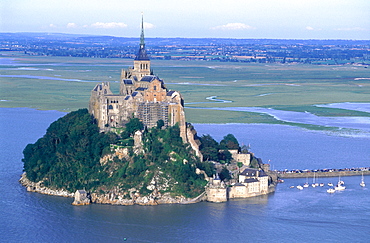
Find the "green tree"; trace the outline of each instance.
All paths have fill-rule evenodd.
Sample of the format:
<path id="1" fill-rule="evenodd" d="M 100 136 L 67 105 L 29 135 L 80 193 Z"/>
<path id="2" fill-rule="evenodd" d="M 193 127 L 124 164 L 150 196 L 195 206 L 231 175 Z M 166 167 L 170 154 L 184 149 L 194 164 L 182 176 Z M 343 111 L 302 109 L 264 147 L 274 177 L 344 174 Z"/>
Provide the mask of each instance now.
<path id="1" fill-rule="evenodd" d="M 226 180 L 230 180 L 232 178 L 230 174 L 230 171 L 225 167 L 224 166 L 219 174 L 219 176 L 222 181 Z"/>
<path id="2" fill-rule="evenodd" d="M 252 168 L 256 168 L 255 169 L 259 168 L 259 163 L 257 158 L 256 157 L 252 157 L 250 164 L 251 169 Z"/>
<path id="3" fill-rule="evenodd" d="M 223 149 L 239 150 L 239 144 L 237 140 L 234 135 L 230 134 L 229 134 L 225 136 L 224 137 L 220 142 L 220 146 L 222 150 Z"/>
<path id="4" fill-rule="evenodd" d="M 137 118 L 133 118 L 124 126 L 126 127 L 126 131 L 130 134 L 134 134 L 135 132 L 139 130 L 143 130 L 144 128 L 144 126 L 142 122 Z"/>
<path id="5" fill-rule="evenodd" d="M 112 133 L 108 133 L 104 134 L 100 133 L 93 117 L 88 113 L 87 109 L 80 109 L 80 110 L 72 112 L 52 123 L 47 130 L 46 134 L 35 143 L 27 145 L 23 152 L 24 156 L 23 160 L 24 164 L 24 170 L 31 181 L 39 181 L 47 178 L 46 183 L 52 187 L 59 188 L 64 188 L 71 191 L 84 187 L 88 189 L 93 185 L 94 178 L 99 172 L 100 165 L 99 160 L 103 153 L 110 144 L 117 142 L 117 136 Z"/>
<path id="6" fill-rule="evenodd" d="M 200 138 L 201 143 L 200 147 L 201 149 L 206 147 L 210 147 L 218 149 L 219 145 L 217 141 L 212 138 L 209 134 L 206 134 L 201 137 Z"/>
<path id="7" fill-rule="evenodd" d="M 203 160 L 207 161 L 209 160 L 214 161 L 218 161 L 218 157 L 219 145 L 217 141 L 212 138 L 209 134 L 206 134 L 201 137 L 200 138 L 201 145 L 200 146 L 200 150 L 203 156 Z"/>
<path id="8" fill-rule="evenodd" d="M 218 156 L 219 153 L 217 149 L 215 148 L 210 147 L 206 147 L 202 149 L 201 152 L 203 156 L 203 160 L 208 161 L 219 161 Z"/>
<path id="9" fill-rule="evenodd" d="M 232 154 L 227 150 L 221 150 L 218 154 L 218 158 L 220 162 L 222 162 L 229 163 L 233 158 L 232 159 Z"/>
<path id="10" fill-rule="evenodd" d="M 157 124 L 157 129 L 160 129 L 165 125 L 163 120 L 158 120 L 156 124 Z"/>

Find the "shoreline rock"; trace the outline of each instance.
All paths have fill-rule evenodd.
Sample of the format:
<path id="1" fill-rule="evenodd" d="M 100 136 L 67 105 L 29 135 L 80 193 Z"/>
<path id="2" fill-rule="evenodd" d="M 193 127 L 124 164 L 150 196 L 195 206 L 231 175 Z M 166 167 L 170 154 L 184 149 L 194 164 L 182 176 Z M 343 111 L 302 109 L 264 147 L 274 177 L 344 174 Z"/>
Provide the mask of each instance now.
<path id="1" fill-rule="evenodd" d="M 24 172 L 19 180 L 20 183 L 25 187 L 28 192 L 35 192 L 43 194 L 58 196 L 69 197 L 74 197 L 74 193 L 71 193 L 65 190 L 63 190 L 51 189 L 42 185 L 43 181 L 35 182 L 30 181 L 27 177 L 25 172 Z"/>
<path id="2" fill-rule="evenodd" d="M 131 199 L 126 199 L 122 193 L 112 193 L 114 192 L 103 194 L 91 193 L 87 193 L 86 198 L 84 197 L 80 198 L 79 196 L 76 198 L 76 193 L 71 193 L 65 190 L 61 190 L 51 189 L 42 185 L 43 181 L 35 182 L 30 181 L 27 177 L 26 173 L 24 172 L 19 180 L 22 186 L 24 186 L 28 192 L 34 192 L 48 195 L 68 197 L 75 198 L 75 200 L 71 204 L 77 206 L 88 205 L 92 203 L 97 204 L 122 205 L 127 206 L 132 205 L 136 205 L 151 206 L 163 204 L 186 204 L 200 202 L 190 198 L 180 197 L 172 198 L 169 193 L 160 194 L 162 193 L 153 193 L 147 196 L 141 196 L 135 193 L 130 193 L 133 198 Z"/>
<path id="3" fill-rule="evenodd" d="M 198 196 L 194 198 L 186 198 L 182 196 L 172 197 L 169 193 L 165 193 L 161 194 L 160 192 L 152 193 L 146 196 L 141 196 L 133 190 L 131 190 L 130 195 L 130 199 L 124 198 L 128 196 L 120 192 L 111 192 L 103 194 L 89 193 L 83 190 L 78 190 L 74 193 L 71 193 L 65 190 L 59 190 L 51 189 L 42 185 L 42 180 L 36 183 L 29 180 L 24 172 L 21 176 L 19 182 L 26 188 L 28 192 L 35 192 L 43 194 L 57 196 L 70 197 L 76 199 L 71 203 L 75 206 L 80 206 L 92 204 L 123 205 L 122 206 L 140 205 L 145 206 L 152 206 L 164 204 L 191 204 L 200 202 L 207 201 L 207 195 L 206 191 L 202 193 Z M 271 193 L 275 191 L 275 186 L 270 186 L 267 194 Z"/>

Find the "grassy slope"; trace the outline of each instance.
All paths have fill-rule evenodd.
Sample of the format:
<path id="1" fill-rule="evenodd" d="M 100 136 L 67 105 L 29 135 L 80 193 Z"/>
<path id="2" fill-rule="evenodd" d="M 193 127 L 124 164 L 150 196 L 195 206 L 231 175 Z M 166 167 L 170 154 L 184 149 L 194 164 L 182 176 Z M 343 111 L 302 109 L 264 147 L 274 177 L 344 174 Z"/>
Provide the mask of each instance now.
<path id="1" fill-rule="evenodd" d="M 169 89 L 177 90 L 181 92 L 188 107 L 233 107 L 246 106 L 255 107 L 259 106 L 296 111 L 309 111 L 318 115 L 329 116 L 367 116 L 367 113 L 350 111 L 338 109 L 318 108 L 311 105 L 342 102 L 370 102 L 370 80 L 355 80 L 355 78 L 370 77 L 369 69 L 347 65 L 343 66 L 335 66 L 260 64 L 228 63 L 196 61 L 162 61 L 154 60 L 151 65 L 155 73 L 164 80 Z M 55 80 L 0 77 L 0 100 L 8 100 L 0 102 L 0 107 L 27 107 L 67 111 L 75 110 L 79 108 L 87 107 L 91 89 L 99 82 L 106 81 L 118 81 L 121 69 L 132 65 L 134 61 L 127 59 L 102 59 L 59 57 L 34 57 L 22 55 L 18 53 L 0 53 L 14 56 L 1 56 L 15 58 L 16 65 L 0 65 L 0 75 L 23 75 L 42 76 L 69 79 L 76 79 L 93 82 L 76 82 Z M 186 109 L 187 120 L 196 123 L 221 123 L 230 122 L 277 123 L 274 119 L 267 115 L 253 113 L 194 109 Z M 233 101 L 229 103 L 210 102 L 204 98 L 217 95 L 217 98 Z M 118 93 L 118 83 L 111 83 L 112 92 Z"/>

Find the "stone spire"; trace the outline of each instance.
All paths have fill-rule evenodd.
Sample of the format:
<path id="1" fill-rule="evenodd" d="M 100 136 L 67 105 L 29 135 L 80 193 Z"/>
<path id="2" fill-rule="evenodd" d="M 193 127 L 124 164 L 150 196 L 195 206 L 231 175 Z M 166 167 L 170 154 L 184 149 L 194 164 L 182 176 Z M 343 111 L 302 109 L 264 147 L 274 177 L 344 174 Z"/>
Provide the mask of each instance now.
<path id="1" fill-rule="evenodd" d="M 145 46 L 144 29 L 143 14 L 142 17 L 141 30 L 140 43 L 140 47 L 138 53 L 135 58 L 135 60 L 141 60 L 145 61 L 149 60 L 149 58 L 146 51 Z"/>
<path id="2" fill-rule="evenodd" d="M 141 29 L 140 44 L 140 48 L 143 48 L 144 50 L 145 46 L 144 31 L 143 15 L 143 12 L 142 14 L 142 18 Z"/>

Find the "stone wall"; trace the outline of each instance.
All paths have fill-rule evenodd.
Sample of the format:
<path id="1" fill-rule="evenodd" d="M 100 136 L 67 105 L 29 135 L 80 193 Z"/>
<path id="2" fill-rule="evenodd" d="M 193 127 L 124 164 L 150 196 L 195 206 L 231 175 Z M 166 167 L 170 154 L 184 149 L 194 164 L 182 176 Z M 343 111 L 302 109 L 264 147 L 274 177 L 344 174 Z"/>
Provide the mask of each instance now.
<path id="1" fill-rule="evenodd" d="M 225 188 L 207 188 L 206 192 L 207 196 L 207 201 L 212 202 L 224 202 L 228 200 L 227 193 L 227 189 Z"/>
<path id="2" fill-rule="evenodd" d="M 203 161 L 203 157 L 199 149 L 200 143 L 199 139 L 197 139 L 197 133 L 193 126 L 189 123 L 187 123 L 186 128 L 186 133 L 187 141 L 191 146 L 193 150 L 194 150 L 196 154 L 200 159 L 202 161 Z"/>

